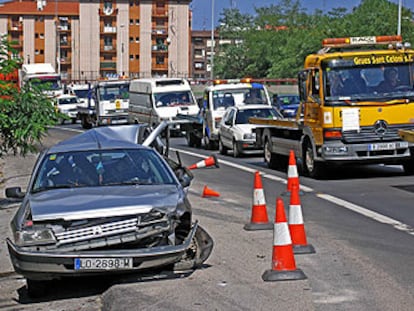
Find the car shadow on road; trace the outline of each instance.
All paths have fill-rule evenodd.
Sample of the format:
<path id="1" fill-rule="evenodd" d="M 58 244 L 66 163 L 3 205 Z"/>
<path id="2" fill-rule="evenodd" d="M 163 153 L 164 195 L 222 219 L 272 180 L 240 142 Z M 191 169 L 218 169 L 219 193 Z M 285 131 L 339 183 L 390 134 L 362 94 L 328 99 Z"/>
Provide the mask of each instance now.
<path id="1" fill-rule="evenodd" d="M 47 289 L 43 297 L 35 298 L 31 298 L 28 293 L 25 285 L 17 289 L 18 296 L 17 303 L 24 305 L 36 303 L 48 302 L 66 299 L 88 297 L 100 295 L 107 291 L 110 288 L 115 285 L 149 282 L 187 278 L 196 270 L 177 271 L 167 270 L 153 270 L 146 272 L 108 276 L 85 277 L 73 278 L 69 278 L 58 280 L 48 281 Z M 204 264 L 198 270 L 207 268 L 210 266 Z"/>

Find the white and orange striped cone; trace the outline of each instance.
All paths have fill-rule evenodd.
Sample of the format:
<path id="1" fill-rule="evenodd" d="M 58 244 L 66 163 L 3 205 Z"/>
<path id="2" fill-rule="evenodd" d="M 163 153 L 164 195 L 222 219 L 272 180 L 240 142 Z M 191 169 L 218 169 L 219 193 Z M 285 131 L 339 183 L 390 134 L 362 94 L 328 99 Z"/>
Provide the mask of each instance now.
<path id="1" fill-rule="evenodd" d="M 307 278 L 303 271 L 297 268 L 295 262 L 291 238 L 289 233 L 288 224 L 286 218 L 283 202 L 281 198 L 277 198 L 276 203 L 276 210 L 273 239 L 274 237 L 272 260 L 272 267 L 270 270 L 266 270 L 262 276 L 263 281 L 272 281 L 295 280 L 302 280 Z"/>
<path id="2" fill-rule="evenodd" d="M 258 230 L 270 230 L 273 228 L 273 224 L 269 222 L 268 217 L 266 204 L 264 192 L 260 175 L 261 174 L 256 170 L 255 174 L 253 194 L 253 202 L 251 218 L 251 222 L 245 225 L 244 229 L 249 231 Z"/>
<path id="3" fill-rule="evenodd" d="M 210 188 L 205 185 L 203 189 L 202 197 L 220 197 L 220 193 Z"/>
<path id="4" fill-rule="evenodd" d="M 315 249 L 312 245 L 307 243 L 307 237 L 306 239 L 305 229 L 301 206 L 298 186 L 294 184 L 292 188 L 290 199 L 288 224 L 293 246 L 293 250 L 295 254 L 306 254 L 315 253 Z"/>
<path id="5" fill-rule="evenodd" d="M 218 168 L 219 166 L 217 158 L 215 155 L 211 155 L 211 156 L 190 166 L 187 168 L 191 170 L 194 169 L 195 169 L 214 166 Z"/>
<path id="6" fill-rule="evenodd" d="M 293 185 L 295 184 L 299 187 L 297 188 L 300 189 L 299 178 L 296 162 L 295 155 L 293 150 L 290 150 L 288 166 L 287 179 L 287 187 L 286 192 L 283 193 L 283 195 L 287 195 L 290 194 Z"/>

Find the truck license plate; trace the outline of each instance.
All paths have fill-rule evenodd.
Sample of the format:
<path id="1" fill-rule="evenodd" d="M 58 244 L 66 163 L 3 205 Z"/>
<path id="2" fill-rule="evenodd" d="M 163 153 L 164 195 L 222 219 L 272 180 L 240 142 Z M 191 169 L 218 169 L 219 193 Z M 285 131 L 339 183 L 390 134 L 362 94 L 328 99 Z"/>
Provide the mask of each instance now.
<path id="1" fill-rule="evenodd" d="M 132 258 L 75 258 L 74 263 L 75 270 L 115 270 L 128 269 L 133 267 L 133 262 Z"/>
<path id="2" fill-rule="evenodd" d="M 391 150 L 394 150 L 398 148 L 407 148 L 408 146 L 408 142 L 399 142 L 395 143 L 382 143 L 372 144 L 368 145 L 368 150 L 371 151 Z"/>

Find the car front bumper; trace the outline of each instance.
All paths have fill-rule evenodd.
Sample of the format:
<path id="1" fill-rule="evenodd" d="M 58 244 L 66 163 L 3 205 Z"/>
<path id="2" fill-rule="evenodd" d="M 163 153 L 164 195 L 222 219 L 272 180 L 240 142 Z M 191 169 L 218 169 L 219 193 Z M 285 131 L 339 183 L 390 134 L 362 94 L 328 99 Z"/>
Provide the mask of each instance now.
<path id="1" fill-rule="evenodd" d="M 110 273 L 121 273 L 137 271 L 168 265 L 178 262 L 185 253 L 191 246 L 192 241 L 195 236 L 198 226 L 197 221 L 182 244 L 178 245 L 170 245 L 138 249 L 126 249 L 96 250 L 72 252 L 42 251 L 44 252 L 27 251 L 17 246 L 9 239 L 7 239 L 8 248 L 12 263 L 16 272 L 29 279 L 44 280 L 58 279 L 63 277 L 76 276 L 85 276 L 100 275 Z M 132 258 L 134 267 L 114 270 L 75 270 L 75 258 Z"/>

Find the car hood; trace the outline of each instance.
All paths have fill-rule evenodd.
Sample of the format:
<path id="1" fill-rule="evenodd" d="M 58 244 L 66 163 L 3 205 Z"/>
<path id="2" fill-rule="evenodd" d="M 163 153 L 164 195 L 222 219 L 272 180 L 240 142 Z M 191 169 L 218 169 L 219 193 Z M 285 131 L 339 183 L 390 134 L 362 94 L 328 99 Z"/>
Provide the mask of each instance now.
<path id="1" fill-rule="evenodd" d="M 89 218 L 93 218 L 117 216 L 146 213 L 150 212 L 153 208 L 166 213 L 172 212 L 177 208 L 177 204 L 183 201 L 184 193 L 175 185 L 139 185 L 135 186 L 130 186 L 92 187 L 64 189 L 55 189 L 33 194 L 27 199 L 31 209 L 33 221 L 41 221 L 62 219 L 67 220 L 75 220 Z"/>

